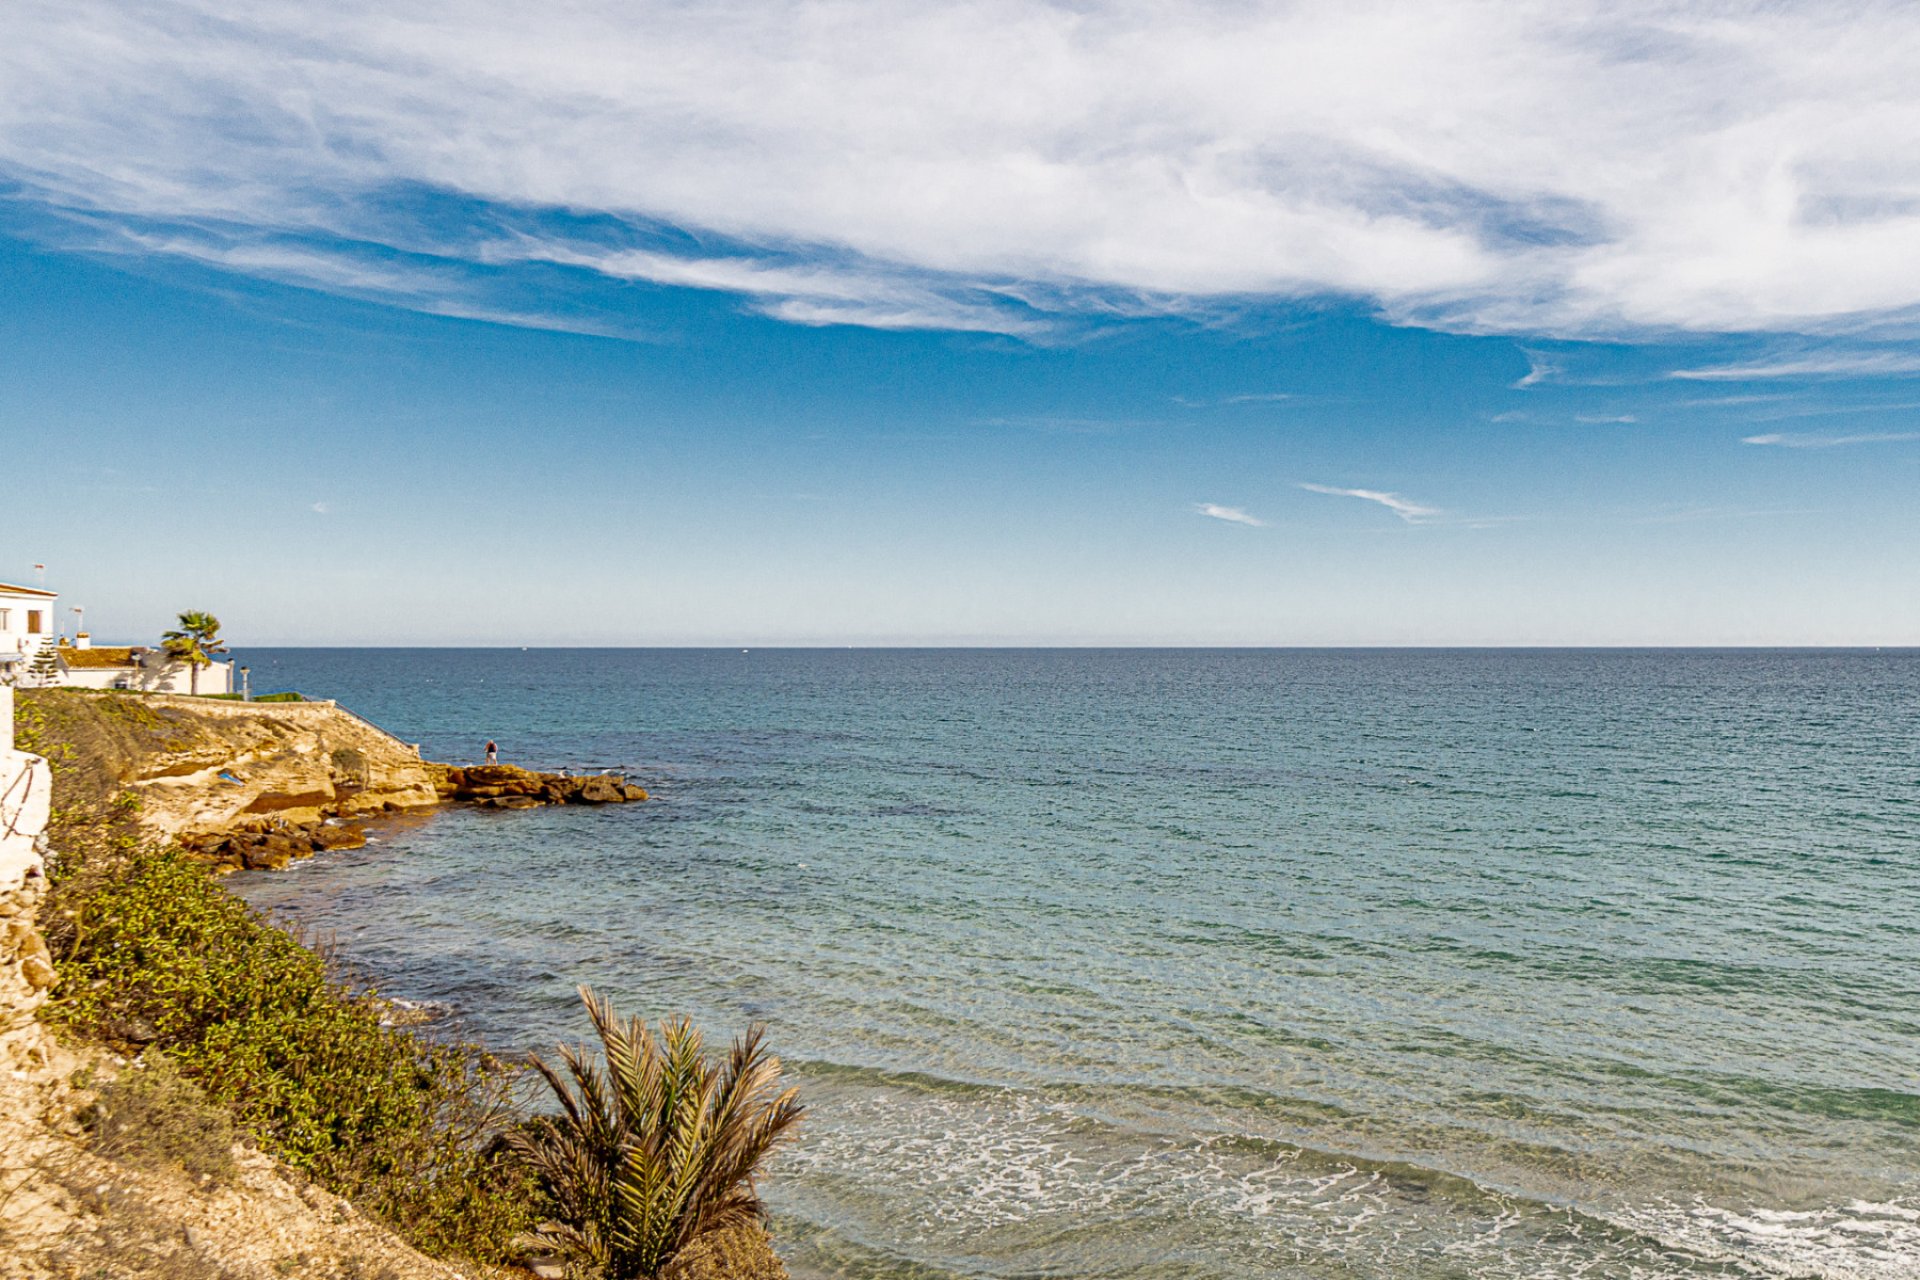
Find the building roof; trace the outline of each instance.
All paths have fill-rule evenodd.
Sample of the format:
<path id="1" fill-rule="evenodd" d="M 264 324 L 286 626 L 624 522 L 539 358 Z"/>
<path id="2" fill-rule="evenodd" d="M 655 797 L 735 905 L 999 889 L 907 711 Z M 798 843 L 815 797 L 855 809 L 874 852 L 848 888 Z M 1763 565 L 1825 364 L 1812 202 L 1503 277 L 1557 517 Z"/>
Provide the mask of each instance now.
<path id="1" fill-rule="evenodd" d="M 42 597 L 50 599 L 57 598 L 58 593 L 36 588 L 29 588 L 0 582 L 0 594 L 19 595 Z"/>
<path id="2" fill-rule="evenodd" d="M 58 658 L 70 669 L 95 669 L 137 665 L 134 660 L 132 647 L 104 646 L 81 649 L 62 644 L 58 650 Z"/>

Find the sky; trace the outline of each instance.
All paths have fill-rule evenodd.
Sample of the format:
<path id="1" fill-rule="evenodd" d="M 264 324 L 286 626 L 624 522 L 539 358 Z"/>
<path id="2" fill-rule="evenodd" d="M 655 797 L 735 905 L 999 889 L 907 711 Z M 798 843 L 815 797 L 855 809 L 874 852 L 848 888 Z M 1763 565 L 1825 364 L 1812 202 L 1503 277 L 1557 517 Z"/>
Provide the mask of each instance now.
<path id="1" fill-rule="evenodd" d="M 48 582 L 102 640 L 149 641 L 183 608 L 213 610 L 237 644 L 1182 644 L 1315 645 L 1920 644 L 1920 33 L 1920 12 L 1899 4 L 1471 3 L 564 3 L 147 3 L 17 0 L 0 24 L 0 582 Z"/>

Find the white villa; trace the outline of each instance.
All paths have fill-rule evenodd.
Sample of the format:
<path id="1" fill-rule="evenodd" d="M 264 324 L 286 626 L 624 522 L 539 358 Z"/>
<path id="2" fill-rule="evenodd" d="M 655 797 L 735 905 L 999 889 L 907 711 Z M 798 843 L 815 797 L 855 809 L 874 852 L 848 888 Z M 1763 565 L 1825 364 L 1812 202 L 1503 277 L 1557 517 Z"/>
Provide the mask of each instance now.
<path id="1" fill-rule="evenodd" d="M 87 632 L 79 632 L 70 640 L 59 636 L 55 620 L 57 593 L 0 583 L 0 683 L 24 686 L 47 685 L 187 694 L 194 686 L 191 670 L 156 646 L 94 646 Z M 233 662 L 215 662 L 199 670 L 198 693 L 225 694 L 233 692 Z"/>
<path id="2" fill-rule="evenodd" d="M 51 642 L 55 633 L 54 616 L 57 593 L 0 583 L 0 680 L 17 679 L 43 648 Z"/>

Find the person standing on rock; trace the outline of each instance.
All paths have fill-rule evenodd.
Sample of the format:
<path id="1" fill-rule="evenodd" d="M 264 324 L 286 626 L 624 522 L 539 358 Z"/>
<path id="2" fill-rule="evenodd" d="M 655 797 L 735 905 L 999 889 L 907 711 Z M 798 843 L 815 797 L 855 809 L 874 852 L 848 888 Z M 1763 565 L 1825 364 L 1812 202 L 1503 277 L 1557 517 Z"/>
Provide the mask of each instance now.
<path id="1" fill-rule="evenodd" d="M 491 739 L 486 743 L 485 752 L 485 762 L 490 765 L 498 763 L 498 752 L 497 743 Z"/>

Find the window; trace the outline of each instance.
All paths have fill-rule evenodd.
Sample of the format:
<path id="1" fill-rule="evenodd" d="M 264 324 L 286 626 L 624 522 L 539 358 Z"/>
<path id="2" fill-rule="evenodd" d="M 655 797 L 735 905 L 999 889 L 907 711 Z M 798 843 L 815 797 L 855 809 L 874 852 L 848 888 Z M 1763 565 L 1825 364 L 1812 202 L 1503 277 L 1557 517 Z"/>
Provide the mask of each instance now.
<path id="1" fill-rule="evenodd" d="M 8 630 L 10 623 L 10 609 L 0 608 L 0 631 Z"/>
<path id="2" fill-rule="evenodd" d="M 27 624 L 27 634 L 32 635 L 39 635 L 43 632 L 42 624 L 43 612 L 39 610 L 28 610 L 26 614 Z"/>

